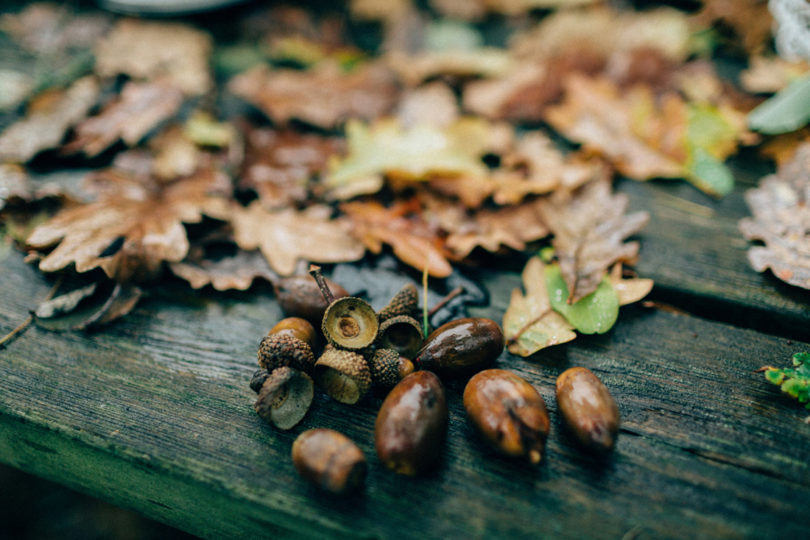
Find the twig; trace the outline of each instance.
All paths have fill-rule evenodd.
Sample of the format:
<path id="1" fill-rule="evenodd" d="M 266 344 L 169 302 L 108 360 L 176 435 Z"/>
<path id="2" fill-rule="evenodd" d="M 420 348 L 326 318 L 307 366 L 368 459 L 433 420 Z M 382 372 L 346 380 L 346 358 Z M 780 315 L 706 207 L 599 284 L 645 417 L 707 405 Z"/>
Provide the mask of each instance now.
<path id="1" fill-rule="evenodd" d="M 0 339 L 0 348 L 4 347 L 13 340 L 20 335 L 31 325 L 34 320 L 34 312 L 32 311 L 26 319 L 10 332 Z M 62 275 L 56 281 L 42 302 L 46 302 L 54 297 L 62 282 Z"/>
<path id="2" fill-rule="evenodd" d="M 427 315 L 429 318 L 433 316 L 437 312 L 444 307 L 451 301 L 458 296 L 465 292 L 465 288 L 462 286 L 458 286 L 449 293 L 436 304 L 430 310 Z"/>
<path id="3" fill-rule="evenodd" d="M 321 271 L 321 267 L 310 263 L 309 272 L 315 280 L 324 298 L 329 306 L 333 303 L 335 299 L 333 294 L 329 288 L 323 276 Z"/>
<path id="4" fill-rule="evenodd" d="M 549 308 L 533 319 L 526 324 L 522 327 L 511 337 L 507 341 L 507 345 L 510 345 L 514 343 L 532 326 L 537 323 L 541 320 L 553 310 Z"/>

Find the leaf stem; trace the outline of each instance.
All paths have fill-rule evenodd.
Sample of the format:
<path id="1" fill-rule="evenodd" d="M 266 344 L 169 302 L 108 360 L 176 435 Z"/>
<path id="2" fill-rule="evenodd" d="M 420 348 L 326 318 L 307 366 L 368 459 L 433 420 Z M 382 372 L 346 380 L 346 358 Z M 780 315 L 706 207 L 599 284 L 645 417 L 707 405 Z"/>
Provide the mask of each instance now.
<path id="1" fill-rule="evenodd" d="M 315 280 L 327 304 L 331 305 L 335 299 L 333 294 L 329 288 L 321 271 L 321 267 L 310 263 L 309 272 Z"/>
<path id="2" fill-rule="evenodd" d="M 34 312 L 32 311 L 27 318 L 10 332 L 1 338 L 0 339 L 0 348 L 4 347 L 13 340 L 24 332 L 31 325 L 34 320 Z M 62 282 L 64 276 L 60 276 L 56 281 L 42 302 L 46 302 L 54 297 Z"/>
<path id="3" fill-rule="evenodd" d="M 507 345 L 513 344 L 532 326 L 537 323 L 550 313 L 553 311 L 550 307 L 519 329 L 514 335 L 507 340 Z"/>

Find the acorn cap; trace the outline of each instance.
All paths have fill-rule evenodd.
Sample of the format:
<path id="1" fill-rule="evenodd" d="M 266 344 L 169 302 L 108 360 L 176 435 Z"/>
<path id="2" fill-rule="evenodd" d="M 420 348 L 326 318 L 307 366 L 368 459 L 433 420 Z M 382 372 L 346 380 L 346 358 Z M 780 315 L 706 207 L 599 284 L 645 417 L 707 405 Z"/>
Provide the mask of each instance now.
<path id="1" fill-rule="evenodd" d="M 383 388 L 391 388 L 397 384 L 401 378 L 399 373 L 400 355 L 398 352 L 392 349 L 383 348 L 376 351 L 369 361 L 369 366 L 371 373 L 373 382 L 377 385 Z"/>
<path id="2" fill-rule="evenodd" d="M 316 363 L 314 369 L 314 377 L 318 384 L 329 396 L 342 403 L 355 404 L 367 393 L 371 385 L 372 379 L 368 364 L 364 358 L 358 353 L 328 346 Z"/>
<path id="3" fill-rule="evenodd" d="M 412 282 L 404 286 L 379 313 L 379 318 L 381 322 L 396 316 L 407 315 L 416 318 L 418 314 L 418 289 Z"/>
<path id="4" fill-rule="evenodd" d="M 316 332 L 312 324 L 306 319 L 299 317 L 286 317 L 274 325 L 267 335 L 289 334 L 303 341 L 312 348 L 315 346 Z"/>
<path id="5" fill-rule="evenodd" d="M 254 409 L 260 417 L 283 430 L 291 429 L 303 419 L 309 409 L 314 396 L 314 385 L 312 380 L 306 373 L 287 367 L 282 367 L 272 371 L 260 390 Z"/>
<path id="6" fill-rule="evenodd" d="M 315 360 L 311 347 L 305 342 L 289 334 L 283 333 L 282 334 L 268 335 L 262 340 L 258 350 L 258 362 L 261 367 L 270 371 L 280 367 L 291 367 L 306 372 L 310 372 L 314 364 Z"/>
<path id="7" fill-rule="evenodd" d="M 359 350 L 369 346 L 375 341 L 379 327 L 377 315 L 369 303 L 359 298 L 353 297 L 345 297 L 336 300 L 330 304 L 324 315 L 322 323 L 322 331 L 329 343 L 338 348 L 350 350 Z"/>
<path id="8" fill-rule="evenodd" d="M 416 319 L 407 315 L 401 315 L 387 319 L 381 324 L 379 329 L 378 344 L 381 348 L 389 348 L 395 350 L 407 358 L 414 358 L 420 349 L 424 338 L 421 326 Z"/>

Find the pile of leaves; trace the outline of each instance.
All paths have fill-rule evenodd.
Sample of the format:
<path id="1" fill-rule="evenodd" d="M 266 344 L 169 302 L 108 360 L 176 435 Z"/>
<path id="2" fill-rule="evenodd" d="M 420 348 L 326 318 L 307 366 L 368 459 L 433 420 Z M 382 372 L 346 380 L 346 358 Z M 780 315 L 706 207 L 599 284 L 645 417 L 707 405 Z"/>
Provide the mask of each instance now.
<path id="1" fill-rule="evenodd" d="M 256 278 L 272 280 L 301 271 L 309 263 L 350 262 L 389 249 L 404 265 L 446 279 L 456 268 L 516 253 L 533 254 L 523 273 L 525 292 L 515 291 L 503 325 L 513 353 L 527 355 L 581 333 L 605 332 L 614 324 L 619 306 L 642 298 L 653 285 L 622 269 L 637 260 L 639 244 L 626 241 L 645 227 L 647 212 L 627 212 L 627 198 L 613 193 L 612 181 L 618 174 L 635 179 L 682 178 L 714 197 L 730 193 L 734 181 L 724 161 L 741 147 L 760 140 L 747 126 L 747 114 L 762 100 L 718 76 L 710 57 L 717 48 L 752 58 L 742 77 L 745 90 L 761 93 L 780 90 L 774 72 L 787 82 L 807 66 L 778 59 L 770 48 L 770 17 L 763 2 L 708 2 L 695 14 L 664 7 L 621 12 L 594 1 L 433 1 L 421 8 L 407 0 L 376 2 L 356 0 L 325 13 L 289 6 L 238 9 L 227 33 L 174 22 L 127 19 L 50 4 L 35 4 L 0 18 L 3 46 L 17 54 L 12 68 L 0 70 L 0 128 L 0 222 L 42 272 L 66 274 L 72 290 L 56 296 L 41 313 L 69 311 L 92 296 L 101 302 L 77 327 L 108 322 L 129 312 L 147 286 L 171 272 L 196 288 L 247 289 Z M 58 170 L 89 169 L 80 184 Z"/>

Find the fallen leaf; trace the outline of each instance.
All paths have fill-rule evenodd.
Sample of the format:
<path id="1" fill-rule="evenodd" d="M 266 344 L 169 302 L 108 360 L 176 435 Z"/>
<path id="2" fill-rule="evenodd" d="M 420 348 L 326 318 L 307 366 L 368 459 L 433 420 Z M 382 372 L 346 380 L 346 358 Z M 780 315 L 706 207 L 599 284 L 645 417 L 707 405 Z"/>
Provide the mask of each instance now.
<path id="1" fill-rule="evenodd" d="M 99 308 L 91 315 L 73 326 L 73 330 L 82 330 L 107 324 L 124 316 L 131 312 L 143 295 L 143 290 L 139 287 L 130 283 L 117 283 L 114 286 L 109 296 Z"/>
<path id="2" fill-rule="evenodd" d="M 616 264 L 611 270 L 609 274 L 609 278 L 614 290 L 618 296 L 619 306 L 637 302 L 647 296 L 654 286 L 653 280 L 644 278 L 623 278 L 621 264 Z"/>
<path id="3" fill-rule="evenodd" d="M 64 151 L 69 153 L 81 151 L 88 157 L 96 156 L 120 139 L 129 146 L 134 146 L 148 133 L 161 123 L 175 115 L 183 102 L 182 92 L 174 86 L 164 81 L 148 81 L 146 82 L 129 82 L 123 87 L 121 94 L 105 106 L 99 114 L 83 121 L 75 127 L 76 137 L 64 147 Z"/>
<path id="4" fill-rule="evenodd" d="M 344 145 L 340 139 L 312 134 L 303 134 L 289 129 L 275 130 L 267 128 L 255 128 L 246 133 L 246 150 L 238 185 L 242 189 L 250 189 L 256 192 L 263 206 L 267 208 L 279 208 L 304 202 L 310 197 L 309 185 L 312 178 L 325 170 L 329 157 L 342 151 Z"/>
<path id="5" fill-rule="evenodd" d="M 403 94 L 397 109 L 397 118 L 405 129 L 422 124 L 429 124 L 439 128 L 449 127 L 459 119 L 459 109 L 456 97 L 451 88 L 443 82 L 436 81 L 408 91 Z"/>
<path id="6" fill-rule="evenodd" d="M 38 263 L 43 272 L 54 272 L 73 264 L 80 273 L 99 267 L 111 278 L 121 283 L 134 279 L 140 281 L 147 280 L 158 274 L 164 261 L 180 261 L 187 255 L 189 243 L 183 223 L 195 223 L 201 221 L 204 215 L 222 219 L 227 218 L 229 211 L 227 199 L 231 190 L 230 181 L 225 175 L 212 167 L 202 167 L 191 176 L 163 184 L 152 177 L 137 177 L 121 171 L 110 170 L 88 177 L 98 195 L 97 201 L 64 209 L 33 231 L 27 241 L 31 248 L 41 250 L 57 246 Z"/>
<path id="7" fill-rule="evenodd" d="M 544 275 L 551 305 L 554 310 L 564 316 L 566 320 L 580 332 L 584 334 L 601 334 L 610 330 L 618 319 L 619 303 L 619 298 L 607 276 L 603 277 L 594 290 L 576 301 L 569 302 L 568 286 L 562 276 L 559 265 L 546 265 Z"/>
<path id="8" fill-rule="evenodd" d="M 107 31 L 110 25 L 110 17 L 106 14 L 98 12 L 77 14 L 73 12 L 70 5 L 37 2 L 29 5 L 17 14 L 6 13 L 0 17 L 0 30 L 11 36 L 13 40 L 28 51 L 41 55 L 62 53 L 67 49 L 88 48 Z"/>
<path id="9" fill-rule="evenodd" d="M 89 285 L 75 289 L 67 293 L 61 294 L 50 299 L 40 304 L 35 311 L 36 318 L 50 318 L 55 316 L 73 311 L 82 300 L 92 295 L 96 291 L 97 283 L 91 283 Z"/>
<path id="10" fill-rule="evenodd" d="M 340 204 L 340 208 L 350 221 L 352 235 L 372 253 L 380 254 L 383 244 L 390 245 L 396 257 L 406 264 L 421 271 L 427 269 L 430 276 L 442 278 L 449 276 L 452 272 L 452 268 L 448 260 L 446 252 L 436 230 L 428 225 L 420 216 L 420 206 L 416 199 L 397 202 L 394 206 L 386 208 L 377 201 L 358 201 Z"/>
<path id="11" fill-rule="evenodd" d="M 758 53 L 767 47 L 771 38 L 771 32 L 774 25 L 774 20 L 768 8 L 768 0 L 704 0 L 702 9 L 694 17 L 694 23 L 698 26 L 709 27 L 719 23 L 733 30 L 739 40 L 731 43 L 740 43 L 748 53 Z"/>
<path id="12" fill-rule="evenodd" d="M 544 348 L 554 345 L 568 342 L 576 338 L 573 326 L 560 314 L 552 309 L 545 279 L 545 266 L 539 257 L 532 257 L 527 263 L 521 275 L 525 296 L 519 288 L 513 290 L 502 324 L 507 345 L 509 352 L 524 357 L 529 356 Z"/>
<path id="13" fill-rule="evenodd" d="M 796 400 L 810 410 L 810 353 L 804 352 L 802 353 L 797 353 L 792 356 L 792 367 L 780 368 L 769 366 L 761 368 L 767 381 L 780 387 L 781 391 Z"/>
<path id="14" fill-rule="evenodd" d="M 638 180 L 660 177 L 671 178 L 685 178 L 702 190 L 715 195 L 725 195 L 733 188 L 733 177 L 721 161 L 735 150 L 745 131 L 738 112 L 723 106 L 699 103 L 688 103 L 678 94 L 670 91 L 657 98 L 649 87 L 637 85 L 624 91 L 605 78 L 588 78 L 574 74 L 567 79 L 565 100 L 562 104 L 548 108 L 546 116 L 550 124 L 570 139 L 584 144 L 589 150 L 603 154 L 621 173 Z"/>
<path id="15" fill-rule="evenodd" d="M 521 15 L 535 9 L 549 9 L 570 8 L 603 2 L 600 0 L 468 0 L 461 2 L 454 0 L 430 0 L 431 7 L 441 15 L 465 20 L 476 21 L 482 19 L 488 12 L 492 12 L 507 15 Z"/>
<path id="16" fill-rule="evenodd" d="M 514 60 L 510 55 L 501 49 L 483 47 L 478 49 L 468 50 L 457 50 L 433 51 L 410 54 L 393 51 L 386 56 L 386 62 L 408 86 L 415 86 L 429 79 L 444 75 L 458 77 L 495 77 L 505 75 L 513 68 Z"/>
<path id="17" fill-rule="evenodd" d="M 205 146 L 223 148 L 231 146 L 238 137 L 235 129 L 233 125 L 227 122 L 218 122 L 208 113 L 201 111 L 195 111 L 188 119 L 185 124 L 183 130 L 183 134 L 187 139 L 200 146 Z"/>
<path id="18" fill-rule="evenodd" d="M 779 168 L 777 173 L 764 177 L 758 187 L 746 191 L 745 198 L 753 216 L 740 221 L 740 229 L 748 240 L 762 241 L 766 245 L 749 247 L 748 261 L 756 271 L 762 272 L 770 268 L 776 277 L 792 285 L 810 290 L 810 143 L 804 143 L 797 150 L 793 159 Z"/>
<path id="19" fill-rule="evenodd" d="M 271 269 L 262 253 L 258 251 L 243 251 L 239 250 L 235 255 L 222 257 L 217 259 L 194 258 L 172 263 L 169 266 L 172 272 L 177 276 L 187 281 L 192 288 L 199 289 L 209 284 L 215 289 L 220 291 L 233 290 L 248 290 L 256 278 L 262 278 L 270 282 L 276 281 L 280 276 Z"/>
<path id="20" fill-rule="evenodd" d="M 0 69 L 0 112 L 10 111 L 20 105 L 29 95 L 33 90 L 35 86 L 35 82 L 33 78 L 27 74 L 13 69 Z"/>
<path id="21" fill-rule="evenodd" d="M 209 91 L 212 85 L 208 63 L 212 48 L 212 42 L 209 35 L 184 24 L 126 19 L 117 22 L 113 29 L 97 43 L 95 49 L 96 61 L 95 70 L 102 78 L 123 74 L 139 80 L 165 79 L 188 95 L 201 95 Z"/>
<path id="22" fill-rule="evenodd" d="M 17 202 L 27 201 L 32 198 L 32 191 L 26 171 L 18 165 L 14 164 L 0 164 L 0 212 L 10 203 L 13 204 Z"/>
<path id="23" fill-rule="evenodd" d="M 336 61 L 325 61 L 306 71 L 287 69 L 272 70 L 266 66 L 259 66 L 237 76 L 228 85 L 229 90 L 257 107 L 276 123 L 283 125 L 295 119 L 323 128 L 335 128 L 350 118 L 372 120 L 390 111 L 394 105 L 398 90 L 388 69 L 375 63 L 361 65 L 346 73 Z"/>
<path id="24" fill-rule="evenodd" d="M 23 163 L 29 160 L 41 151 L 57 147 L 61 142 L 69 128 L 81 121 L 96 103 L 99 93 L 98 83 L 92 76 L 80 79 L 64 90 L 53 90 L 40 95 L 30 104 L 27 116 L 7 128 L 0 136 L 0 161 Z"/>
<path id="25" fill-rule="evenodd" d="M 360 260 L 363 256 L 366 249 L 351 235 L 351 224 L 345 219 L 331 217 L 331 209 L 325 206 L 313 206 L 301 212 L 289 208 L 275 211 L 268 211 L 255 201 L 247 208 L 234 210 L 232 220 L 236 244 L 244 250 L 260 250 L 274 271 L 283 276 L 293 275 L 299 262 L 332 263 Z"/>
<path id="26" fill-rule="evenodd" d="M 810 126 L 801 130 L 769 137 L 760 147 L 759 150 L 762 155 L 776 162 L 776 166 L 781 166 L 792 160 L 796 153 L 796 151 L 804 142 L 810 142 Z"/>
<path id="27" fill-rule="evenodd" d="M 349 11 L 352 17 L 361 20 L 383 21 L 396 19 L 404 15 L 414 9 L 411 0 L 350 0 L 349 5 Z"/>
<path id="28" fill-rule="evenodd" d="M 610 266 L 617 262 L 633 262 L 637 256 L 640 245 L 636 242 L 625 242 L 626 238 L 640 231 L 649 222 L 649 213 L 642 211 L 625 215 L 628 203 L 627 195 L 612 194 L 609 180 L 599 180 L 587 184 L 572 194 L 561 192 L 555 193 L 540 206 L 540 213 L 554 236 L 552 241 L 563 278 L 570 293 L 571 302 L 576 302 L 596 290 Z"/>
<path id="29" fill-rule="evenodd" d="M 744 90 L 753 93 L 775 93 L 787 87 L 790 83 L 806 74 L 810 71 L 810 64 L 802 60 L 790 61 L 777 56 L 767 56 L 756 55 L 749 58 L 749 67 L 740 73 L 740 81 Z"/>
<path id="30" fill-rule="evenodd" d="M 767 100 L 762 103 L 748 115 L 748 125 L 754 130 L 771 135 L 788 133 L 805 127 L 810 121 L 810 72 L 796 80 Z"/>

